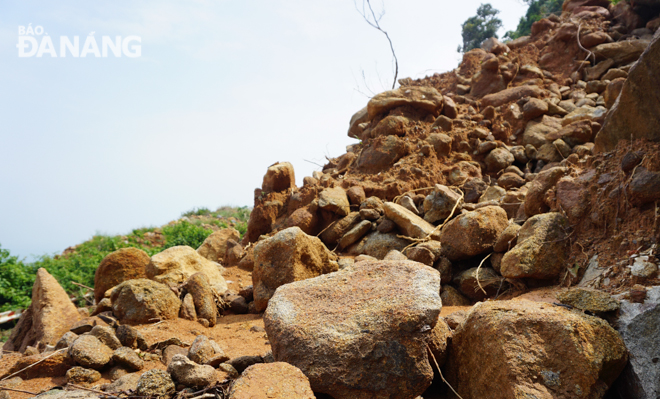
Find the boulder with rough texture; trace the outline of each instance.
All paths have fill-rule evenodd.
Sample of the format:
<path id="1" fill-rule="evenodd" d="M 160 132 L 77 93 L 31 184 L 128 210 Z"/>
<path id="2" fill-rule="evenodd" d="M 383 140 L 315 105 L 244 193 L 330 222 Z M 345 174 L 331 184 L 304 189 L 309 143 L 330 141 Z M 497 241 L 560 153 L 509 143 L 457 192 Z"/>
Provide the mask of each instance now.
<path id="1" fill-rule="evenodd" d="M 526 215 L 531 216 L 546 212 L 549 210 L 549 206 L 545 201 L 545 196 L 547 191 L 555 186 L 561 177 L 565 176 L 569 171 L 569 169 L 564 167 L 554 167 L 540 172 L 532 182 L 525 197 L 524 210 Z"/>
<path id="2" fill-rule="evenodd" d="M 82 318 L 64 290 L 52 276 L 45 269 L 40 268 L 37 272 L 32 291 L 32 302 L 26 311 L 21 316 L 17 324 L 13 329 L 10 336 L 3 346 L 3 350 L 23 352 L 29 346 L 34 346 L 39 342 L 50 345 L 55 345 L 58 341 L 71 327 Z"/>
<path id="3" fill-rule="evenodd" d="M 82 335 L 73 343 L 68 352 L 75 362 L 82 366 L 87 368 L 98 369 L 102 368 L 110 362 L 112 358 L 113 352 L 110 348 L 105 345 L 95 337 L 91 335 Z"/>
<path id="4" fill-rule="evenodd" d="M 426 343 L 437 322 L 441 306 L 439 295 L 440 277 L 436 270 L 412 261 L 363 261 L 335 273 L 285 285 L 279 288 L 271 300 L 264 316 L 264 322 L 275 359 L 297 366 L 307 376 L 314 391 L 328 394 L 337 399 L 395 398 L 412 399 L 423 393 L 431 383 L 434 374 L 427 357 Z"/>
<path id="5" fill-rule="evenodd" d="M 279 232 L 272 237 L 259 242 L 254 249 L 254 256 L 255 262 L 252 277 L 254 289 L 254 297 L 255 309 L 259 311 L 265 310 L 269 300 L 277 288 L 285 284 L 310 278 L 339 270 L 335 260 L 336 256 L 328 251 L 320 239 L 306 234 L 296 227 L 292 227 Z"/>
<path id="6" fill-rule="evenodd" d="M 589 288 L 573 287 L 563 291 L 559 292 L 554 296 L 562 303 L 577 308 L 577 309 L 589 311 L 595 313 L 603 313 L 617 311 L 620 307 L 620 303 L 609 294 L 605 292 Z"/>
<path id="7" fill-rule="evenodd" d="M 390 202 L 386 202 L 383 207 L 385 216 L 391 220 L 401 229 L 402 233 L 409 237 L 416 238 L 424 238 L 433 233 L 433 238 L 437 238 L 438 234 L 434 232 L 435 226 L 426 221 L 411 211 L 400 205 Z"/>
<path id="8" fill-rule="evenodd" d="M 561 119 L 551 116 L 545 115 L 541 118 L 528 122 L 523 133 L 523 145 L 531 145 L 539 149 L 542 145 L 550 143 L 548 136 L 556 132 L 562 128 L 562 124 Z"/>
<path id="9" fill-rule="evenodd" d="M 144 362 L 136 353 L 133 349 L 126 347 L 120 347 L 114 351 L 112 357 L 115 363 L 120 365 L 130 370 L 135 371 L 141 370 L 144 366 Z"/>
<path id="10" fill-rule="evenodd" d="M 175 386 L 170 376 L 166 371 L 158 369 L 153 369 L 142 374 L 137 384 L 136 394 L 139 396 L 166 398 L 170 398 L 175 391 Z"/>
<path id="11" fill-rule="evenodd" d="M 516 245 L 502 257 L 500 273 L 507 278 L 520 278 L 551 279 L 557 277 L 567 266 L 566 261 L 569 251 L 568 230 L 568 219 L 560 213 L 546 213 L 530 217 L 518 232 L 518 240 Z"/>
<path id="12" fill-rule="evenodd" d="M 180 301 L 176 295 L 165 285 L 146 279 L 134 279 L 120 284 L 113 292 L 111 296 L 113 312 L 120 322 L 130 324 L 145 324 L 160 320 L 168 320 L 177 319 L 180 306 Z"/>
<path id="13" fill-rule="evenodd" d="M 617 42 L 601 44 L 590 50 L 600 59 L 612 59 L 615 66 L 625 65 L 632 62 L 637 61 L 648 46 L 650 42 L 647 40 L 626 40 Z"/>
<path id="14" fill-rule="evenodd" d="M 205 258 L 214 262 L 223 263 L 225 262 L 225 257 L 227 250 L 227 242 L 230 240 L 240 241 L 240 234 L 236 229 L 229 227 L 214 232 L 206 238 L 197 250 L 198 253 Z"/>
<path id="15" fill-rule="evenodd" d="M 217 308 L 214 295 L 208 277 L 203 273 L 195 273 L 187 280 L 184 287 L 189 294 L 191 294 L 193 301 L 195 310 L 195 314 L 198 319 L 206 319 L 211 327 L 215 326 L 217 318 Z"/>
<path id="16" fill-rule="evenodd" d="M 637 63 L 632 67 L 622 88 L 621 93 L 608 114 L 602 128 L 596 137 L 595 142 L 597 151 L 610 151 L 614 149 L 618 141 L 622 139 L 628 140 L 644 138 L 653 141 L 660 141 L 660 93 L 657 89 L 660 85 L 660 33 L 656 33 L 653 41 L 644 52 Z"/>
<path id="17" fill-rule="evenodd" d="M 388 91 L 375 95 L 368 103 L 367 107 L 369 119 L 372 119 L 380 114 L 383 114 L 395 108 L 402 106 L 407 106 L 426 111 L 436 116 L 441 113 L 444 105 L 443 96 L 434 88 L 426 86 L 410 86 L 408 87 L 401 87 L 395 90 Z"/>
<path id="18" fill-rule="evenodd" d="M 336 187 L 334 188 L 326 188 L 319 194 L 318 203 L 319 208 L 335 213 L 341 216 L 345 216 L 349 214 L 350 210 L 350 204 L 345 190 L 340 187 Z"/>
<path id="19" fill-rule="evenodd" d="M 127 280 L 139 278 L 146 278 L 146 268 L 150 261 L 149 256 L 142 250 L 135 248 L 123 248 L 107 255 L 101 262 L 95 273 L 94 284 L 94 298 L 98 304 L 104 297 L 105 292 L 109 289 Z"/>
<path id="20" fill-rule="evenodd" d="M 101 374 L 96 370 L 83 368 L 85 367 L 76 366 L 66 371 L 66 379 L 68 383 L 75 384 L 91 384 L 101 379 Z"/>
<path id="21" fill-rule="evenodd" d="M 105 345 L 114 350 L 123 346 L 117 337 L 114 330 L 110 327 L 98 325 L 95 325 L 89 333 L 94 336 Z"/>
<path id="22" fill-rule="evenodd" d="M 186 356 L 179 354 L 175 354 L 171 360 L 167 368 L 167 372 L 170 374 L 174 382 L 189 387 L 205 387 L 210 385 L 217 380 L 216 371 L 212 366 L 204 365 L 200 365 L 187 358 Z"/>
<path id="23" fill-rule="evenodd" d="M 442 243 L 444 255 L 451 261 L 466 259 L 491 251 L 494 244 L 500 235 L 508 225 L 508 220 L 506 211 L 498 206 L 486 206 L 458 216 L 450 221 L 443 228 L 439 240 Z"/>
<path id="24" fill-rule="evenodd" d="M 266 173 L 263 178 L 262 187 L 263 192 L 279 192 L 296 188 L 294 168 L 289 162 L 280 162 L 272 165 L 268 168 Z"/>
<path id="25" fill-rule="evenodd" d="M 636 303 L 625 300 L 621 302 L 621 308 L 617 328 L 630 354 L 630 361 L 624 370 L 622 377 L 617 381 L 616 388 L 622 398 L 639 399 L 657 398 L 660 394 L 660 367 L 658 367 L 660 356 L 660 286 L 655 286 L 647 291 L 647 296 L 644 303 Z"/>
<path id="26" fill-rule="evenodd" d="M 550 304 L 521 300 L 511 301 L 496 301 L 479 303 L 470 310 L 465 321 L 454 331 L 447 368 L 447 380 L 463 398 L 488 398 L 492 399 L 527 398 L 601 398 L 620 373 L 627 361 L 626 349 L 618 333 L 604 320 Z"/>
<path id="27" fill-rule="evenodd" d="M 656 172 L 650 171 L 643 167 L 638 167 L 635 172 L 629 186 L 629 190 L 632 202 L 638 205 L 641 205 L 654 202 L 660 199 L 660 173 Z"/>
<path id="28" fill-rule="evenodd" d="M 464 271 L 457 277 L 459 290 L 467 297 L 475 301 L 481 301 L 486 298 L 495 296 L 498 292 L 502 292 L 503 281 L 502 277 L 497 274 L 494 269 L 487 267 L 474 267 Z"/>
<path id="29" fill-rule="evenodd" d="M 209 338 L 204 335 L 198 335 L 193 342 L 190 347 L 188 353 L 188 357 L 195 362 L 199 364 L 204 364 L 215 356 L 216 351 L 212 342 Z"/>
<path id="30" fill-rule="evenodd" d="M 316 399 L 310 385 L 308 378 L 297 368 L 287 363 L 280 362 L 256 364 L 248 367 L 234 383 L 229 394 L 229 399 L 249 399 L 258 398 L 281 399 Z"/>
<path id="31" fill-rule="evenodd" d="M 389 233 L 383 233 L 376 231 L 369 234 L 361 241 L 348 248 L 348 253 L 352 255 L 367 255 L 379 259 L 383 259 L 390 251 L 395 250 L 400 251 L 404 249 L 410 242 L 407 240 L 400 238 L 395 234 Z"/>
<path id="32" fill-rule="evenodd" d="M 456 205 L 460 201 L 462 201 L 461 195 L 444 185 L 436 184 L 433 192 L 426 197 L 423 202 L 424 218 L 427 222 L 432 223 L 442 221 L 447 218 L 455 207 L 454 214 L 457 214 L 460 210 L 460 204 Z"/>
<path id="33" fill-rule="evenodd" d="M 218 295 L 224 294 L 227 289 L 227 285 L 222 275 L 223 268 L 216 263 L 205 258 L 192 248 L 188 246 L 176 246 L 167 249 L 151 257 L 151 261 L 147 267 L 147 277 L 153 280 L 164 284 L 176 286 L 183 283 L 192 275 L 199 272 L 206 274 L 212 287 Z"/>
<path id="34" fill-rule="evenodd" d="M 357 161 L 357 168 L 361 171 L 367 173 L 377 173 L 388 168 L 408 153 L 408 146 L 404 140 L 396 136 L 382 136 L 375 139 L 371 144 L 362 151 Z"/>
<path id="35" fill-rule="evenodd" d="M 488 154 L 484 160 L 489 172 L 497 172 L 510 166 L 515 160 L 514 156 L 507 149 L 503 148 L 495 148 Z"/>

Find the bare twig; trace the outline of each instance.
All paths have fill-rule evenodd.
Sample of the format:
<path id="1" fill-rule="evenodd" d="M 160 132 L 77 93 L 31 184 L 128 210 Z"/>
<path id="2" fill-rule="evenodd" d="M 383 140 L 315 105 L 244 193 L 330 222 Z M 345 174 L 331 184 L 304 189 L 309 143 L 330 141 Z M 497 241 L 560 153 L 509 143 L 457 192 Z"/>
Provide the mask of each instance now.
<path id="1" fill-rule="evenodd" d="M 42 362 L 58 353 L 68 349 L 68 346 L 67 348 L 63 348 L 56 351 L 36 362 L 31 364 L 28 366 L 16 372 L 5 377 L 1 380 L 0 381 L 4 381 L 12 377 L 17 375 L 26 370 Z"/>
<path id="2" fill-rule="evenodd" d="M 490 253 L 481 261 L 477 269 L 476 274 L 476 278 L 478 285 L 479 289 L 487 296 L 488 295 L 482 286 L 479 279 L 479 273 L 482 266 L 486 259 L 487 259 L 493 254 L 491 253 Z"/>
<path id="3" fill-rule="evenodd" d="M 0 391 L 4 390 L 28 394 L 35 396 L 38 394 L 31 392 L 23 390 L 11 388 L 0 386 Z"/>
<path id="4" fill-rule="evenodd" d="M 362 9 L 359 8 L 354 0 L 355 7 L 358 12 L 364 19 L 367 23 L 375 29 L 383 33 L 387 39 L 392 53 L 395 65 L 395 70 L 393 82 L 392 89 L 394 89 L 397 81 L 398 73 L 398 60 L 395 53 L 392 42 L 390 38 L 388 33 L 380 27 L 379 22 L 384 14 L 384 10 L 378 15 L 376 15 L 370 2 L 370 0 L 363 0 Z M 368 6 L 368 12 L 366 11 Z"/>
<path id="5" fill-rule="evenodd" d="M 71 282 L 71 283 L 77 286 L 88 289 L 94 291 L 94 288 L 88 286 L 72 281 Z"/>

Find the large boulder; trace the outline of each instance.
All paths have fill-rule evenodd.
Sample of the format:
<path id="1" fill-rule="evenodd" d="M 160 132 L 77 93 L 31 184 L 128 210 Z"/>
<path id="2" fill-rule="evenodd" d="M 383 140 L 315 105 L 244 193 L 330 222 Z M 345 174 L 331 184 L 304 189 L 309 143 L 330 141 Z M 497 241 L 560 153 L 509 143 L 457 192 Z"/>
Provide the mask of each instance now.
<path id="1" fill-rule="evenodd" d="M 443 185 L 436 184 L 433 192 L 426 197 L 423 202 L 424 216 L 424 220 L 430 223 L 441 221 L 449 217 L 453 209 L 455 215 L 460 209 L 460 204 L 457 205 L 458 201 L 462 201 L 460 194 Z"/>
<path id="2" fill-rule="evenodd" d="M 444 226 L 438 240 L 442 243 L 444 255 L 451 261 L 466 259 L 491 251 L 496 241 L 500 235 L 508 225 L 508 218 L 505 210 L 498 206 L 486 206 L 458 216 L 450 221 Z"/>
<path id="3" fill-rule="evenodd" d="M 82 318 L 64 290 L 58 283 L 44 268 L 40 268 L 37 272 L 32 291 L 32 301 L 29 307 L 21 316 L 2 350 L 24 352 L 28 346 L 36 346 L 39 342 L 49 345 L 55 345 L 63 334 Z"/>
<path id="4" fill-rule="evenodd" d="M 101 342 L 99 339 L 92 335 L 82 335 L 74 341 L 68 352 L 70 357 L 78 364 L 87 368 L 100 369 L 112 361 L 113 350 Z"/>
<path id="5" fill-rule="evenodd" d="M 393 109 L 402 106 L 407 106 L 426 111 L 436 116 L 441 113 L 444 105 L 443 96 L 434 88 L 426 86 L 412 86 L 408 87 L 401 87 L 395 90 L 387 91 L 376 95 L 368 102 L 367 109 L 370 120 Z"/>
<path id="6" fill-rule="evenodd" d="M 139 278 L 146 278 L 146 268 L 150 261 L 149 256 L 143 250 L 135 248 L 123 248 L 107 255 L 101 262 L 95 273 L 94 286 L 94 298 L 98 304 L 104 297 L 105 292 L 109 289 L 127 280 Z"/>
<path id="7" fill-rule="evenodd" d="M 426 345 L 437 322 L 441 306 L 439 295 L 440 275 L 436 270 L 412 261 L 363 261 L 335 273 L 285 285 L 279 288 L 271 300 L 264 316 L 264 322 L 275 359 L 297 366 L 307 376 L 314 391 L 328 394 L 337 399 L 397 398 L 412 399 L 422 394 L 432 381 L 433 371 L 428 361 Z"/>
<path id="8" fill-rule="evenodd" d="M 192 248 L 188 246 L 176 246 L 167 249 L 151 257 L 151 261 L 147 267 L 147 277 L 152 280 L 165 284 L 173 286 L 177 286 L 183 283 L 191 276 L 196 273 L 201 272 L 207 276 L 212 287 L 218 295 L 224 294 L 227 290 L 227 285 L 222 275 L 223 268 L 216 263 L 205 258 Z"/>
<path id="9" fill-rule="evenodd" d="M 229 227 L 214 232 L 206 238 L 197 250 L 198 254 L 211 261 L 220 263 L 224 263 L 227 250 L 227 244 L 229 240 L 240 241 L 240 234 L 236 229 Z"/>
<path id="10" fill-rule="evenodd" d="M 483 302 L 476 305 L 468 312 L 466 319 L 454 332 L 447 367 L 448 381 L 463 398 L 540 398 L 601 398 L 620 373 L 627 361 L 626 349 L 618 333 L 602 319 L 546 303 L 519 300 Z"/>
<path id="11" fill-rule="evenodd" d="M 318 203 L 319 208 L 343 216 L 349 215 L 350 209 L 350 204 L 345 190 L 340 187 L 335 187 L 333 188 L 326 188 L 319 194 Z"/>
<path id="12" fill-rule="evenodd" d="M 328 251 L 320 239 L 306 234 L 298 227 L 292 227 L 279 232 L 272 237 L 259 242 L 254 249 L 254 267 L 252 276 L 254 291 L 254 298 L 255 308 L 259 311 L 265 310 L 269 300 L 277 288 L 282 285 L 311 278 L 338 270 L 338 266 L 335 255 Z"/>
<path id="13" fill-rule="evenodd" d="M 626 300 L 622 301 L 617 327 L 630 354 L 630 361 L 624 370 L 622 377 L 616 382 L 616 388 L 622 398 L 637 399 L 655 398 L 660 397 L 660 367 L 657 366 L 660 357 L 660 286 L 656 286 L 648 290 L 645 301 L 641 303 L 636 303 Z"/>
<path id="14" fill-rule="evenodd" d="M 414 238 L 425 238 L 433 233 L 433 238 L 437 238 L 438 233 L 434 232 L 435 226 L 426 221 L 411 211 L 400 205 L 390 202 L 386 202 L 383 206 L 385 216 L 394 222 L 406 236 Z"/>
<path id="15" fill-rule="evenodd" d="M 263 178 L 262 187 L 263 192 L 279 192 L 295 188 L 295 175 L 293 166 L 288 162 L 279 162 L 270 166 Z"/>
<path id="16" fill-rule="evenodd" d="M 249 399 L 258 398 L 281 399 L 315 399 L 315 396 L 310 386 L 308 378 L 297 368 L 287 363 L 281 362 L 275 362 L 273 363 L 265 363 L 255 364 L 248 367 L 232 385 L 229 395 L 229 399 Z"/>
<path id="17" fill-rule="evenodd" d="M 569 247 L 568 232 L 568 219 L 560 213 L 553 212 L 533 216 L 526 221 L 518 233 L 518 238 L 516 246 L 506 253 L 502 259 L 500 273 L 507 278 L 522 278 L 551 279 L 556 277 L 567 267 L 566 262 Z"/>
<path id="18" fill-rule="evenodd" d="M 651 43 L 647 40 L 625 40 L 621 41 L 601 44 L 591 49 L 595 56 L 600 59 L 612 59 L 615 66 L 625 65 L 629 63 L 637 61 L 640 56 Z"/>
<path id="19" fill-rule="evenodd" d="M 609 112 L 602 127 L 595 140 L 596 149 L 600 151 L 610 151 L 614 149 L 618 141 L 622 139 L 626 140 L 643 138 L 655 141 L 660 141 L 660 91 L 656 88 L 660 87 L 660 29 L 651 43 L 631 69 L 618 98 Z"/>
<path id="20" fill-rule="evenodd" d="M 113 312 L 120 322 L 130 324 L 144 324 L 159 320 L 172 320 L 178 317 L 179 310 L 181 303 L 178 297 L 165 285 L 146 279 L 136 279 L 123 282 L 113 290 L 111 298 Z"/>

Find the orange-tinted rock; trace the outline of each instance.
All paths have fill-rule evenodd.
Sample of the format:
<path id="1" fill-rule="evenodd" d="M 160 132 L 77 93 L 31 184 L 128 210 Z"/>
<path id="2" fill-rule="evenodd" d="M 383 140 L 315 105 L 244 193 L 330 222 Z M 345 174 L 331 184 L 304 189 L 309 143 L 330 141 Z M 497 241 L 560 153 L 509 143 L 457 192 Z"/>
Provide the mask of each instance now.
<path id="1" fill-rule="evenodd" d="M 209 260 L 220 263 L 224 263 L 227 250 L 227 241 L 232 240 L 238 241 L 240 238 L 240 233 L 235 229 L 230 227 L 231 228 L 225 228 L 214 232 L 206 238 L 197 251 L 200 255 Z"/>
<path id="2" fill-rule="evenodd" d="M 367 107 L 370 120 L 378 115 L 385 113 L 394 108 L 406 105 L 417 109 L 424 110 L 438 117 L 443 107 L 443 97 L 435 88 L 424 86 L 412 86 L 410 87 L 401 87 L 395 90 L 380 93 L 371 98 Z"/>
<path id="3" fill-rule="evenodd" d="M 94 296 L 97 303 L 103 299 L 105 292 L 109 289 L 127 280 L 146 277 L 145 269 L 150 260 L 149 256 L 142 250 L 135 248 L 123 248 L 107 255 L 101 262 L 95 273 L 94 286 Z"/>
<path id="4" fill-rule="evenodd" d="M 308 378 L 297 368 L 287 363 L 281 362 L 275 362 L 273 363 L 262 363 L 253 365 L 247 368 L 233 384 L 229 395 L 229 399 L 249 399 L 258 398 L 281 399 L 315 399 L 315 395 L 311 389 Z"/>
<path id="5" fill-rule="evenodd" d="M 441 232 L 439 240 L 443 246 L 444 255 L 451 261 L 465 259 L 491 251 L 494 244 L 502 232 L 508 225 L 508 220 L 506 211 L 498 206 L 486 206 L 458 216 L 445 225 Z"/>
<path id="6" fill-rule="evenodd" d="M 289 162 L 281 162 L 273 165 L 268 168 L 266 173 L 263 178 L 262 189 L 265 192 L 279 192 L 295 188 L 295 175 L 293 167 Z"/>

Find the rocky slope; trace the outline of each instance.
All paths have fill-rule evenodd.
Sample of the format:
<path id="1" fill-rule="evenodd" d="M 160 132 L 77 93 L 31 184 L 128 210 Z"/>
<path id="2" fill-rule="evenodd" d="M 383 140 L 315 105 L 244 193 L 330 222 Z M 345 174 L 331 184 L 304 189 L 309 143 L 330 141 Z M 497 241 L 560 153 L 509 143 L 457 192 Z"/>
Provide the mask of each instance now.
<path id="1" fill-rule="evenodd" d="M 660 96 L 660 4 L 650 0 L 612 5 L 606 0 L 565 0 L 563 13 L 534 23 L 531 35 L 503 44 L 494 39 L 467 53 L 456 70 L 418 80 L 402 79 L 398 89 L 376 95 L 351 119 L 348 135 L 361 140 L 297 187 L 292 165 L 278 162 L 267 169 L 242 242 L 234 229 L 217 230 L 200 248 L 173 247 L 151 257 L 126 248 L 107 256 L 97 270 L 94 308 L 52 323 L 53 307 L 62 306 L 57 285 L 44 270 L 33 288 L 33 302 L 4 348 L 8 352 L 0 361 L 2 395 L 16 397 L 64 383 L 67 390 L 47 393 L 48 397 L 125 396 L 253 398 L 604 398 L 656 398 L 660 393 L 660 283 L 656 256 L 660 191 Z"/>

